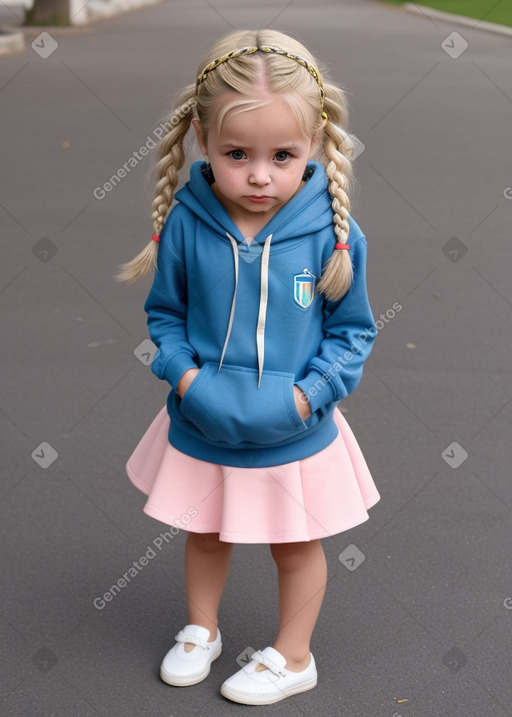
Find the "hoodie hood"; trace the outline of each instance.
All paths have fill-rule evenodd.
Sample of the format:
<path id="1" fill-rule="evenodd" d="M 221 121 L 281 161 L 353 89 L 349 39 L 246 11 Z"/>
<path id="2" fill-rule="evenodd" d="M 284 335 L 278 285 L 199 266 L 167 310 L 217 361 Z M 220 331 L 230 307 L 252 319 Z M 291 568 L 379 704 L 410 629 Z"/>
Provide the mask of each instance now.
<path id="1" fill-rule="evenodd" d="M 326 191 L 328 181 L 323 165 L 317 162 L 309 162 L 305 171 L 306 183 L 297 194 L 282 207 L 253 239 L 251 243 L 259 250 L 258 245 L 262 245 L 261 257 L 260 290 L 259 307 L 255 337 L 258 363 L 258 388 L 260 388 L 263 373 L 265 353 L 265 333 L 268 296 L 268 278 L 271 246 L 305 236 L 333 225 L 333 214 L 329 195 Z M 248 246 L 240 231 L 214 193 L 204 173 L 206 162 L 198 161 L 191 166 L 190 179 L 182 189 L 176 193 L 176 198 L 190 210 L 216 234 L 224 240 L 230 242 L 233 253 L 235 280 L 228 325 L 219 362 L 219 372 L 222 366 L 231 334 L 235 312 L 239 278 L 239 252 Z"/>
<path id="2" fill-rule="evenodd" d="M 326 191 L 329 182 L 322 164 L 318 162 L 308 162 L 306 172 L 310 175 L 306 183 L 296 195 L 280 209 L 261 231 L 253 239 L 260 244 L 272 233 L 272 245 L 300 237 L 333 224 L 333 214 L 330 197 Z M 239 242 L 243 242 L 244 238 L 224 207 L 214 193 L 203 173 L 206 163 L 202 161 L 197 161 L 191 165 L 190 180 L 175 195 L 176 200 L 182 203 L 215 233 L 227 241 L 226 231 Z"/>

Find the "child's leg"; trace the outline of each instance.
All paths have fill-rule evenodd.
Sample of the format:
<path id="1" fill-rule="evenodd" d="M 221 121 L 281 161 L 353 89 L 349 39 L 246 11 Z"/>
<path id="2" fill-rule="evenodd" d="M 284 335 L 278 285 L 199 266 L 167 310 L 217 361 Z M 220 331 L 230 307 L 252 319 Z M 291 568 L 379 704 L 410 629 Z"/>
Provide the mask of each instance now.
<path id="1" fill-rule="evenodd" d="M 228 573 L 230 560 L 233 544 L 220 541 L 218 533 L 202 534 L 189 532 L 186 540 L 185 555 L 186 587 L 189 618 L 189 624 L 195 624 L 205 627 L 210 630 L 210 642 L 214 641 L 216 636 L 218 621 L 217 613 L 221 597 Z M 185 650 L 188 652 L 196 646 L 185 642 Z"/>
<path id="2" fill-rule="evenodd" d="M 293 671 L 303 671 L 309 663 L 310 640 L 323 600 L 327 579 L 327 563 L 320 539 L 308 542 L 272 544 L 270 548 L 278 569 L 280 612 L 280 622 L 279 631 L 273 647 L 287 659 L 287 668 Z"/>

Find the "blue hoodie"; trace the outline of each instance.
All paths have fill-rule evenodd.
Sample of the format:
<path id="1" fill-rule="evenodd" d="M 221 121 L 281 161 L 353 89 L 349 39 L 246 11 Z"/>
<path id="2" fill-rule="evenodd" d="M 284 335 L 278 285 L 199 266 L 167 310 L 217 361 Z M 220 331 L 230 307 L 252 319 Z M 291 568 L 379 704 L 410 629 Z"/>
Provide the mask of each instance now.
<path id="1" fill-rule="evenodd" d="M 149 333 L 158 350 L 152 364 L 152 373 L 172 386 L 166 403 L 170 419 L 169 440 L 176 449 L 202 460 L 230 466 L 265 467 L 303 459 L 327 447 L 339 434 L 332 415 L 337 403 L 356 388 L 377 332 L 366 292 L 366 239 L 356 222 L 349 215 L 349 244 L 355 279 L 343 299 L 332 303 L 314 289 L 336 241 L 328 182 L 322 163 L 308 162 L 307 183 L 270 220 L 249 245 L 212 190 L 204 172 L 204 162 L 198 161 L 191 166 L 190 179 L 175 195 L 176 201 L 161 231 L 155 279 L 145 303 Z M 293 384 L 297 384 L 308 399 L 313 413 L 304 423 L 294 403 Z M 174 390 L 185 371 L 201 368 L 182 399 Z"/>

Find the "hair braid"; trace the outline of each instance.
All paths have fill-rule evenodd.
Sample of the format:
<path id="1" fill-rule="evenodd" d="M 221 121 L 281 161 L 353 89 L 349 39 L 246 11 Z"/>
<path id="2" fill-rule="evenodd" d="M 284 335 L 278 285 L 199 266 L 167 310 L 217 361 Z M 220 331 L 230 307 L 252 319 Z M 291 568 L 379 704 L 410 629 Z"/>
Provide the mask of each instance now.
<path id="1" fill-rule="evenodd" d="M 347 243 L 349 232 L 348 218 L 350 210 L 350 200 L 348 194 L 353 173 L 351 163 L 347 156 L 354 146 L 347 133 L 342 129 L 342 125 L 346 124 L 347 115 L 346 102 L 341 90 L 331 85 L 326 85 L 326 110 L 329 118 L 324 127 L 323 151 L 328 160 L 325 171 L 329 181 L 329 192 L 332 198 L 334 229 L 338 243 Z M 335 301 L 340 299 L 349 290 L 353 277 L 352 263 L 347 250 L 335 250 L 327 263 L 317 288 L 320 293 L 324 293 L 327 299 Z"/>
<path id="2" fill-rule="evenodd" d="M 158 146 L 158 161 L 154 168 L 154 172 L 157 179 L 155 190 L 155 197 L 152 203 L 152 215 L 154 232 L 158 237 L 165 223 L 179 179 L 179 172 L 185 161 L 185 153 L 183 147 L 183 142 L 186 134 L 190 127 L 194 105 L 195 85 L 188 85 L 178 96 L 172 112 L 165 120 L 171 127 Z M 119 274 L 114 277 L 117 281 L 125 281 L 133 283 L 143 276 L 153 267 L 157 268 L 158 243 L 152 239 L 141 252 L 130 261 L 121 265 Z"/>

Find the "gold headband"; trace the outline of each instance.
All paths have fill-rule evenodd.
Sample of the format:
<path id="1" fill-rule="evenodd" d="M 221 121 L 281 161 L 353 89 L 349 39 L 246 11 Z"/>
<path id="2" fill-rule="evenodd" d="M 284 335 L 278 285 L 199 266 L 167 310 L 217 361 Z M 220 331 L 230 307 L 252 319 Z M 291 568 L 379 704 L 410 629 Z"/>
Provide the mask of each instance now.
<path id="1" fill-rule="evenodd" d="M 279 54 L 287 57 L 297 62 L 307 70 L 316 81 L 320 89 L 322 117 L 328 119 L 327 113 L 323 110 L 324 106 L 325 94 L 322 80 L 319 73 L 316 68 L 309 63 L 305 58 L 288 52 L 280 48 L 272 46 L 263 46 L 259 47 L 246 47 L 232 51 L 221 57 L 216 59 L 208 64 L 197 78 L 196 85 L 196 94 L 198 93 L 198 89 L 209 73 L 227 60 L 238 57 L 245 54 L 251 54 L 259 50 L 265 52 Z"/>

